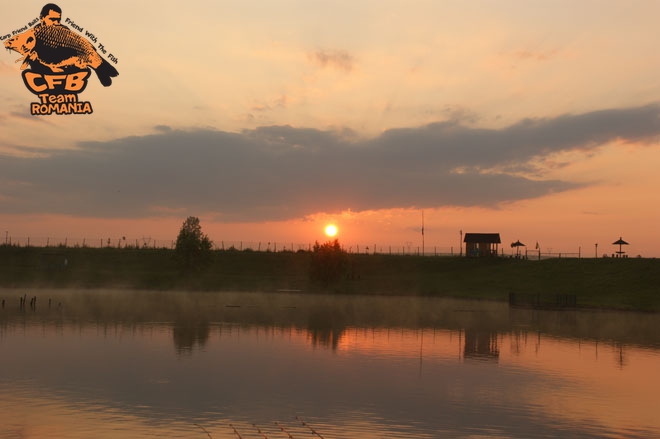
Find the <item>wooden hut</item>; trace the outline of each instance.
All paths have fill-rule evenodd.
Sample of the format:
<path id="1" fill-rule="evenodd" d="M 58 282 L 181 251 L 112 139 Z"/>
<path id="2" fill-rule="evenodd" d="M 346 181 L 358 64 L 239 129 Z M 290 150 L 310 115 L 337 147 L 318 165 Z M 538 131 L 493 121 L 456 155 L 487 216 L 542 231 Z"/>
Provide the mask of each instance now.
<path id="1" fill-rule="evenodd" d="M 467 257 L 475 257 L 498 256 L 498 247 L 501 242 L 499 233 L 466 233 L 464 238 L 465 248 L 465 253 Z"/>

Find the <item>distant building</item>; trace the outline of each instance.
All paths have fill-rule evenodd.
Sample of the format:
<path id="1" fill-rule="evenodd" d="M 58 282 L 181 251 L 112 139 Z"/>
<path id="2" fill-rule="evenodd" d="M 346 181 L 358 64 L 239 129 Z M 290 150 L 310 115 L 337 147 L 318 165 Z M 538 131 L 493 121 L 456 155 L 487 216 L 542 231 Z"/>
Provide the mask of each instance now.
<path id="1" fill-rule="evenodd" d="M 498 246 L 501 242 L 499 233 L 466 233 L 464 238 L 465 248 L 465 253 L 467 257 L 473 257 L 498 256 Z"/>

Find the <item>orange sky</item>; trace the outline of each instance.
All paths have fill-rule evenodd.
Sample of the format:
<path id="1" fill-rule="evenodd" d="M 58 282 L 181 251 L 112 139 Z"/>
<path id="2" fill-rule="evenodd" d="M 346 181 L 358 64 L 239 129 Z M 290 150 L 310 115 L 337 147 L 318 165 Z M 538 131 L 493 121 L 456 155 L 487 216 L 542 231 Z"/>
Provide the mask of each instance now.
<path id="1" fill-rule="evenodd" d="M 284 5 L 200 1 L 186 7 L 177 4 L 154 11 L 150 5 L 117 0 L 111 9 L 80 0 L 62 3 L 63 15 L 91 34 L 116 58 L 119 75 L 110 87 L 102 87 L 94 75 L 80 98 L 93 104 L 93 115 L 30 116 L 29 105 L 36 99 L 23 85 L 17 53 L 4 51 L 0 63 L 0 228 L 12 242 L 89 241 L 172 242 L 187 215 L 200 217 L 204 229 L 217 244 L 270 242 L 298 248 L 326 238 L 322 232 L 329 221 L 338 224 L 340 241 L 348 248 L 424 248 L 428 252 L 456 253 L 462 232 L 500 232 L 505 250 L 518 238 L 532 250 L 538 242 L 543 252 L 595 255 L 618 250 L 611 243 L 623 236 L 630 256 L 660 257 L 658 177 L 660 134 L 660 61 L 656 56 L 658 3 L 609 0 L 596 3 L 558 1 L 549 5 L 513 0 L 498 5 L 464 1 L 374 2 L 320 4 L 298 1 Z M 43 4 L 31 0 L 6 7 L 0 20 L 0 41 L 36 18 Z M 424 242 L 421 233 L 422 210 L 425 229 Z"/>

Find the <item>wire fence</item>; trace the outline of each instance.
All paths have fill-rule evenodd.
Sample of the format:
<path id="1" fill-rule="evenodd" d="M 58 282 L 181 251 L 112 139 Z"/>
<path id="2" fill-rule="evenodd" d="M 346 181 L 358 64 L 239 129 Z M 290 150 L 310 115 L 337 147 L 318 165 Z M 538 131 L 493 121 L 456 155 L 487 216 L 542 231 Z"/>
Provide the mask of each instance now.
<path id="1" fill-rule="evenodd" d="M 150 237 L 132 238 L 123 237 L 93 238 L 61 237 L 13 237 L 6 234 L 4 243 L 0 241 L 0 245 L 20 247 L 66 248 L 116 248 L 139 249 L 175 249 L 176 240 L 160 239 L 154 239 Z M 457 246 L 417 245 L 408 242 L 403 244 L 342 244 L 344 250 L 351 254 L 378 254 L 422 256 L 465 256 L 465 250 Z M 220 240 L 212 242 L 215 250 L 234 251 L 281 252 L 301 252 L 313 250 L 314 243 L 301 243 L 277 241 L 259 241 Z M 533 260 L 539 260 L 559 258 L 589 258 L 595 255 L 584 255 L 581 250 L 575 251 L 543 251 L 535 249 L 516 251 L 509 251 L 503 247 L 498 252 L 498 257 Z M 605 258 L 610 255 L 600 255 Z"/>
<path id="2" fill-rule="evenodd" d="M 175 249 L 176 240 L 171 240 L 147 238 L 95 238 L 57 237 L 15 237 L 7 236 L 3 245 L 19 247 L 48 247 L 71 248 L 92 248 Z M 401 245 L 355 244 L 345 245 L 341 244 L 348 253 L 361 254 L 385 254 L 406 255 L 447 256 L 458 255 L 461 249 L 456 249 L 452 247 L 428 246 L 424 247 L 407 244 Z M 301 243 L 277 241 L 245 241 L 219 240 L 213 242 L 214 250 L 239 251 L 284 252 L 313 251 L 314 243 Z"/>
<path id="3" fill-rule="evenodd" d="M 162 248 L 174 248 L 176 242 L 172 240 L 158 240 L 150 238 L 128 239 L 126 237 L 112 238 L 89 238 L 63 237 L 19 237 L 5 236 L 4 245 L 20 247 L 49 247 L 72 248 Z"/>
<path id="4" fill-rule="evenodd" d="M 560 258 L 582 258 L 587 256 L 581 254 L 581 252 L 549 252 L 532 251 L 523 253 L 519 255 L 502 255 L 506 257 L 519 258 L 533 260 L 539 260 Z"/>

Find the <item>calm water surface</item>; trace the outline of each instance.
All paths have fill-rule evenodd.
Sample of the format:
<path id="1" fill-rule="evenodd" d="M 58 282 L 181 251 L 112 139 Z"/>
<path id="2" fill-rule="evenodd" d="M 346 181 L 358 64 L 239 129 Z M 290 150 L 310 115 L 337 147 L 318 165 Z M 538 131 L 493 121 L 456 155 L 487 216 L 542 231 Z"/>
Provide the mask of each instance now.
<path id="1" fill-rule="evenodd" d="M 5 306 L 0 311 L 0 438 L 304 438 L 649 438 L 660 437 L 660 317 L 656 314 L 510 309 L 507 304 L 423 298 L 312 296 L 300 294 L 197 293 L 168 292 L 0 290 Z M 21 309 L 18 297 L 27 294 L 26 306 Z M 29 301 L 37 294 L 36 307 Z"/>

